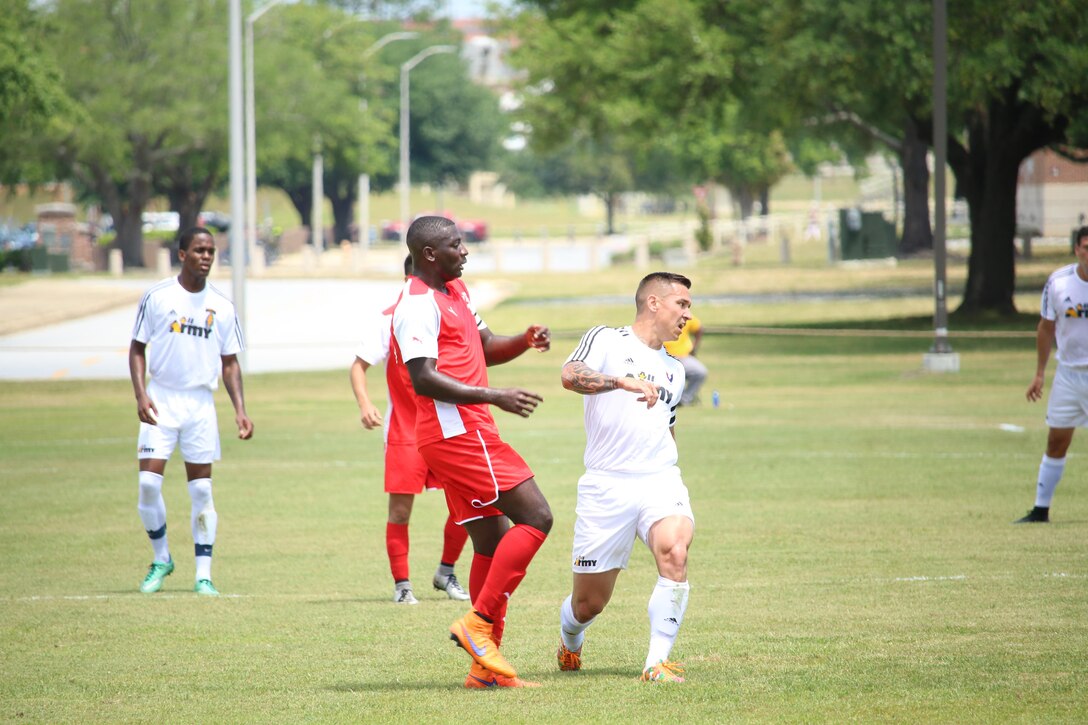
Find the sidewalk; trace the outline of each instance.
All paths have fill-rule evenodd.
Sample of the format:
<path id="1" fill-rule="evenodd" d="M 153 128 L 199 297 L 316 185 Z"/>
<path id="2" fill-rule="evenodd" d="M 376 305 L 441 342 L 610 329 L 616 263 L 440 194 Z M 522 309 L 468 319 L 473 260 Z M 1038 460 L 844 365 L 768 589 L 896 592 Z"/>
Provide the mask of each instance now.
<path id="1" fill-rule="evenodd" d="M 128 379 L 127 355 L 138 300 L 157 279 L 142 277 L 118 279 L 33 279 L 16 285 L 0 286 L 0 303 L 5 311 L 0 329 L 0 380 L 93 379 Z M 343 278 L 263 278 L 246 281 L 245 369 L 248 373 L 348 369 L 364 330 L 394 298 L 401 283 L 399 273 L 384 281 Z M 472 283 L 474 301 L 482 311 L 496 304 L 506 293 L 505 286 L 486 282 Z M 211 281 L 224 295 L 233 295 L 228 268 L 226 277 L 214 276 Z"/>

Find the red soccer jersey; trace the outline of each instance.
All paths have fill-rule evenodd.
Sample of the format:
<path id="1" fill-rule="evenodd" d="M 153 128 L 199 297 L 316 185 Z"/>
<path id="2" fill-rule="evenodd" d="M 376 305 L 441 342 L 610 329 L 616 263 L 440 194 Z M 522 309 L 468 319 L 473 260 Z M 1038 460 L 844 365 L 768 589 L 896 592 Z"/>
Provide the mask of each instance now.
<path id="1" fill-rule="evenodd" d="M 386 442 L 394 445 L 415 443 L 416 397 L 406 368 L 398 350 L 390 336 L 390 347 L 385 370 L 390 406 L 387 419 Z M 390 328 L 392 325 L 392 316 L 397 304 L 396 302 L 382 313 L 389 316 Z"/>
<path id="2" fill-rule="evenodd" d="M 436 358 L 437 371 L 470 386 L 488 387 L 486 364 L 480 333 L 486 326 L 476 313 L 464 284 L 459 279 L 446 282 L 447 293 L 436 291 L 414 276 L 408 278 L 393 314 L 391 355 L 401 366 L 406 361 L 418 358 Z M 497 430 L 488 404 L 454 404 L 416 395 L 416 443 L 419 447 L 468 432 L 483 429 Z M 402 378 L 408 380 L 405 367 Z"/>

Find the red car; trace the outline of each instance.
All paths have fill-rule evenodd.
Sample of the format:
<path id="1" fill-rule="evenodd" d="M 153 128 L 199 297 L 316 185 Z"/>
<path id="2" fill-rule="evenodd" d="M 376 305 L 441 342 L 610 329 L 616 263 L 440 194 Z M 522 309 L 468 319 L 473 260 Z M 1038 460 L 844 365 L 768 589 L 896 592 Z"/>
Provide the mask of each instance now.
<path id="1" fill-rule="evenodd" d="M 443 216 L 455 222 L 465 242 L 481 242 L 486 240 L 488 236 L 488 227 L 486 222 L 481 220 L 471 220 L 459 219 L 448 212 L 434 213 L 429 211 L 415 216 L 414 219 L 424 216 Z M 381 236 L 383 240 L 393 241 L 401 239 L 404 225 L 399 221 L 388 221 L 381 226 Z"/>

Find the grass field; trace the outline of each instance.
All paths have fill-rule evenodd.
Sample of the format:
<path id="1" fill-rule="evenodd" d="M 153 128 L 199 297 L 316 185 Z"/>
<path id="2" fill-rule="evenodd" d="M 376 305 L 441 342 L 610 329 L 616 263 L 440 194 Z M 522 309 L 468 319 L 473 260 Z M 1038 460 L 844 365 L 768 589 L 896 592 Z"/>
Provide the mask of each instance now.
<path id="1" fill-rule="evenodd" d="M 555 513 L 555 527 L 510 606 L 504 651 L 524 677 L 544 683 L 540 690 L 463 691 L 469 659 L 446 639 L 446 627 L 465 608 L 426 588 L 439 552 L 444 506 L 437 495 L 420 499 L 413 515 L 411 564 L 420 606 L 394 607 L 385 553 L 380 436 L 360 429 L 345 372 L 249 376 L 245 387 L 257 435 L 247 443 L 232 437 L 225 393 L 218 393 L 225 457 L 215 468 L 219 531 L 213 576 L 224 597 L 210 601 L 193 595 L 189 507 L 180 461 L 169 464 L 164 491 L 177 570 L 158 595 L 137 593 L 151 553 L 136 512 L 135 422 L 130 386 L 123 381 L 0 384 L 0 458 L 3 474 L 0 526 L 0 721 L 11 722 L 884 722 L 1082 722 L 1088 719 L 1088 559 L 1084 545 L 1088 522 L 1083 455 L 1072 453 L 1049 526 L 1010 526 L 1030 506 L 1045 433 L 1042 405 L 1022 401 L 1034 364 L 1033 342 L 1021 339 L 957 340 L 963 372 L 941 376 L 919 372 L 926 339 L 709 336 L 702 355 L 723 405 L 682 409 L 677 430 L 683 470 L 698 521 L 690 565 L 691 601 L 674 655 L 687 664 L 688 683 L 659 688 L 635 682 L 647 645 L 646 601 L 655 578 L 649 554 L 638 548 L 610 607 L 588 631 L 583 672 L 559 673 L 555 664 L 558 606 L 567 592 L 575 490 L 582 454 L 581 400 L 559 387 L 558 367 L 576 341 L 574 329 L 595 315 L 628 322 L 631 305 L 553 308 L 524 288 L 487 317 L 500 333 L 537 318 L 562 331 L 553 350 L 492 369 L 492 383 L 538 389 L 546 401 L 528 421 L 496 412 L 501 431 L 533 467 Z M 738 314 L 753 324 L 788 324 L 781 310 L 762 306 L 696 310 L 722 325 Z M 630 287 L 606 276 L 593 281 L 600 294 Z M 804 312 L 814 323 L 848 310 Z M 576 297 L 587 283 L 580 279 L 563 292 Z M 468 554 L 458 571 L 467 580 Z"/>

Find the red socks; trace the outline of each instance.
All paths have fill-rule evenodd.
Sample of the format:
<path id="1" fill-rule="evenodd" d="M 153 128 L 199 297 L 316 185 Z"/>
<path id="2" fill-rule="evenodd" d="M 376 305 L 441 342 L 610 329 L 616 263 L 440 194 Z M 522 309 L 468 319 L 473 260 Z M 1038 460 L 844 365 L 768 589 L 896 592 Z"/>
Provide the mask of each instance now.
<path id="1" fill-rule="evenodd" d="M 470 591 L 476 592 L 473 601 L 474 609 L 497 624 L 502 621 L 508 600 L 524 577 L 529 564 L 546 539 L 546 534 L 528 525 L 518 524 L 508 530 L 500 541 L 492 558 L 490 567 L 481 586 L 478 581 L 479 559 L 487 557 L 474 557 L 473 569 L 470 575 Z"/>
<path id="2" fill-rule="evenodd" d="M 408 562 L 409 544 L 409 532 L 407 524 L 396 524 L 387 522 L 386 531 L 386 545 L 390 566 L 391 573 L 395 582 L 409 580 L 409 566 Z"/>

